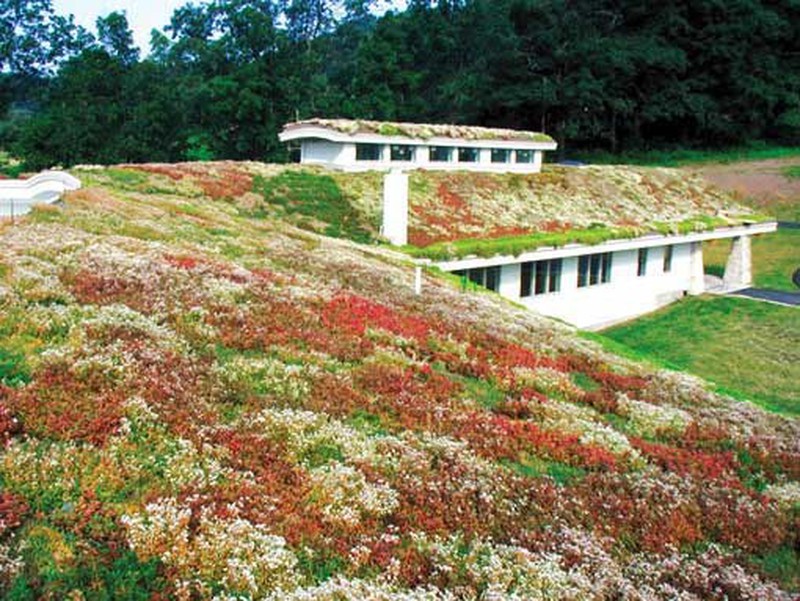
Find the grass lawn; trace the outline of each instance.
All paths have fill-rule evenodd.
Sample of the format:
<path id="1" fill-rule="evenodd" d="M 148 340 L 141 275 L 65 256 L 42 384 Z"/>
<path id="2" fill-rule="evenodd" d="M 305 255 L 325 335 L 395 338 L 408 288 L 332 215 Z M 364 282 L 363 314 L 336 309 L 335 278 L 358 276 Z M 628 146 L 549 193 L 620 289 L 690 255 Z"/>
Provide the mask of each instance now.
<path id="1" fill-rule="evenodd" d="M 800 230 L 779 229 L 776 233 L 753 237 L 753 258 L 754 286 L 779 290 L 798 291 L 791 279 L 793 272 L 800 267 Z M 704 246 L 704 260 L 706 273 L 722 276 L 731 245 L 730 240 L 715 240 L 707 242 Z"/>
<path id="2" fill-rule="evenodd" d="M 575 158 L 596 164 L 630 164 L 650 166 L 676 167 L 706 163 L 724 163 L 788 158 L 800 156 L 800 147 L 775 146 L 764 144 L 753 144 L 755 145 L 723 149 L 702 150 L 688 149 L 643 151 L 629 153 L 615 154 L 604 152 L 593 152 L 577 153 Z"/>
<path id="3" fill-rule="evenodd" d="M 655 313 L 604 331 L 603 335 L 665 365 L 695 374 L 717 384 L 721 391 L 740 399 L 749 399 L 768 409 L 787 414 L 800 415 L 800 308 L 779 306 L 747 299 L 705 296 L 686 299 Z"/>

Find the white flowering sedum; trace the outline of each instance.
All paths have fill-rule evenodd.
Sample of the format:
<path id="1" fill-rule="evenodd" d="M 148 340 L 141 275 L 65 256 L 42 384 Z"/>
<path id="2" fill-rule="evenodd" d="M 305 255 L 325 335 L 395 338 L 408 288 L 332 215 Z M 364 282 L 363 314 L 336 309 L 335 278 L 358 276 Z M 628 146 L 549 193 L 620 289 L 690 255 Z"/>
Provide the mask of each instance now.
<path id="1" fill-rule="evenodd" d="M 310 471 L 313 488 L 312 496 L 322 507 L 322 512 L 326 519 L 333 523 L 348 526 L 355 526 L 366 516 L 380 517 L 389 514 L 397 508 L 399 503 L 397 493 L 386 484 L 369 482 L 362 472 L 353 467 L 337 463 L 330 463 Z"/>
<path id="2" fill-rule="evenodd" d="M 284 538 L 270 534 L 265 526 L 235 517 L 236 507 L 228 507 L 234 517 L 224 519 L 212 516 L 204 510 L 197 521 L 197 528 L 191 528 L 191 511 L 178 505 L 176 499 L 166 498 L 147 505 L 142 513 L 122 516 L 121 523 L 125 526 L 128 543 L 141 559 L 158 558 L 176 571 L 181 579 L 188 583 L 195 583 L 203 596 L 208 596 L 210 584 L 220 583 L 226 590 L 252 598 L 262 598 L 271 592 L 295 589 L 301 582 L 296 570 L 297 558 L 287 547 Z"/>
<path id="3" fill-rule="evenodd" d="M 656 436 L 666 434 L 681 435 L 693 421 L 691 415 L 686 411 L 679 408 L 665 405 L 657 405 L 632 399 L 623 393 L 617 396 L 619 413 L 630 420 L 632 427 L 643 436 Z"/>

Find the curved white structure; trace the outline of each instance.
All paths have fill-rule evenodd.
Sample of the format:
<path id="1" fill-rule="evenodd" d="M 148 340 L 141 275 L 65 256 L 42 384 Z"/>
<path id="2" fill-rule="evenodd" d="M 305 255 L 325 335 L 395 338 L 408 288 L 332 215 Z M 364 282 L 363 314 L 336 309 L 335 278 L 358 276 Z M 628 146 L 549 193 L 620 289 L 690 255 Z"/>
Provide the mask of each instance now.
<path id="1" fill-rule="evenodd" d="M 0 217 L 15 217 L 28 213 L 33 205 L 41 203 L 50 204 L 58 201 L 65 191 L 76 190 L 82 186 L 80 180 L 64 172 L 56 171 L 45 171 L 25 180 L 0 180 Z"/>

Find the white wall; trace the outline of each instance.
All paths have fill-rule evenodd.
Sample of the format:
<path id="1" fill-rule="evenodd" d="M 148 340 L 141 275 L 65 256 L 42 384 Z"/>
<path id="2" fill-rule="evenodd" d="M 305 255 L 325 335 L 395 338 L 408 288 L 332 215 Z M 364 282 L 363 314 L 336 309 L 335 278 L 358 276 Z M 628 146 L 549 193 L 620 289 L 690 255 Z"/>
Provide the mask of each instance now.
<path id="1" fill-rule="evenodd" d="M 663 272 L 664 247 L 649 248 L 646 276 L 637 276 L 638 250 L 612 252 L 611 282 L 579 288 L 577 284 L 578 257 L 567 257 L 562 260 L 562 273 L 559 292 L 520 298 L 520 262 L 502 265 L 501 275 L 500 294 L 546 315 L 556 317 L 582 328 L 594 328 L 630 318 L 656 309 L 682 297 L 689 288 L 691 275 L 690 262 L 690 243 L 673 245 L 672 269 L 667 274 Z"/>
<path id="2" fill-rule="evenodd" d="M 320 139 L 308 139 L 301 142 L 301 162 L 312 164 L 337 164 L 343 161 L 343 155 L 345 150 L 344 145 Z"/>

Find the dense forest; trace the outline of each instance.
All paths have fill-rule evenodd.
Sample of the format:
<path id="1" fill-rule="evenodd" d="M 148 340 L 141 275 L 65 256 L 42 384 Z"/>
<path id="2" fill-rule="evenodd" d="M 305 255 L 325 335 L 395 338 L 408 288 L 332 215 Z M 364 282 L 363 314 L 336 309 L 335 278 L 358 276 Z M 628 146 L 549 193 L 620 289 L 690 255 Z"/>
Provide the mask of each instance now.
<path id="1" fill-rule="evenodd" d="M 77 164 L 222 158 L 279 161 L 288 157 L 276 134 L 286 121 L 317 116 L 463 123 L 542 130 L 557 138 L 563 152 L 592 148 L 613 152 L 672 147 L 722 147 L 760 140 L 793 144 L 800 142 L 800 4 L 795 0 L 665 0 L 657 2 L 619 0 L 410 0 L 405 8 L 381 11 L 377 0 L 219 0 L 189 3 L 175 11 L 164 31 L 153 31 L 149 50 L 136 49 L 126 15 L 114 12 L 97 20 L 96 35 L 76 25 L 72 16 L 56 14 L 50 0 L 0 0 L 0 147 L 24 160 L 26 168 Z"/>

